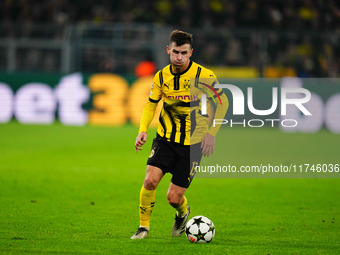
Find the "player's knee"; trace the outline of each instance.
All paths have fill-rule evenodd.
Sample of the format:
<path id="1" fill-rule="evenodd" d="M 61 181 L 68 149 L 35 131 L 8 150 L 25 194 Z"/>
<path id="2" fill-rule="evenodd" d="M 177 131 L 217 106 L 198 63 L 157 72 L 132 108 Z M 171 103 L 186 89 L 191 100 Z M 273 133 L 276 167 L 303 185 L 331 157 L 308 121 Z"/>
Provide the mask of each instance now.
<path id="1" fill-rule="evenodd" d="M 181 196 L 179 196 L 179 194 L 168 192 L 167 194 L 167 198 L 170 205 L 174 207 L 178 207 L 182 204 L 180 204 L 181 200 Z"/>
<path id="2" fill-rule="evenodd" d="M 144 183 L 144 187 L 149 190 L 153 190 L 157 188 L 158 183 L 155 179 L 151 178 L 145 178 Z"/>

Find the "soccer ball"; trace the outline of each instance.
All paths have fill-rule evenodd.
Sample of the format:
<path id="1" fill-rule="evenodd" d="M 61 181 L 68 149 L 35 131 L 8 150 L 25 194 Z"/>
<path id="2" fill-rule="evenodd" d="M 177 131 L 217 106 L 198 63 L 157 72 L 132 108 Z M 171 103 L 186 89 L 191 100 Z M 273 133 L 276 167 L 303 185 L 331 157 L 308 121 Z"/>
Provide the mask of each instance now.
<path id="1" fill-rule="evenodd" d="M 195 243 L 209 243 L 213 238 L 215 234 L 215 227 L 212 221 L 206 217 L 204 216 L 196 216 L 192 218 L 191 218 L 186 225 L 185 231 L 187 237 L 190 242 Z"/>

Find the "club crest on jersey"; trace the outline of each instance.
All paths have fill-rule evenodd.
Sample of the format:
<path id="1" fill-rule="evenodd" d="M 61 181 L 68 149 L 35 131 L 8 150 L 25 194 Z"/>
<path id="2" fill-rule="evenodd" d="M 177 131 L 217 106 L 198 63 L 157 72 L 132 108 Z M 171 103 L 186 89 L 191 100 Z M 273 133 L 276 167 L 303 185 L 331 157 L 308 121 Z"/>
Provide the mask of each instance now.
<path id="1" fill-rule="evenodd" d="M 190 80 L 185 79 L 183 85 L 184 83 L 184 88 L 185 90 L 189 90 L 190 88 Z"/>

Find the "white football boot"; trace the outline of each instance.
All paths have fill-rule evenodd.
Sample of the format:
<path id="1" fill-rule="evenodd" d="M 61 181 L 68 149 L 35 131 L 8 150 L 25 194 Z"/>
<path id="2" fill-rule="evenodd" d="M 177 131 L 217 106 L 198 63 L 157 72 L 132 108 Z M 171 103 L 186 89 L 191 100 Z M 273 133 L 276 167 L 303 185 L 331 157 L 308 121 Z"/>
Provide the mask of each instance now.
<path id="1" fill-rule="evenodd" d="M 149 230 L 143 227 L 139 227 L 136 233 L 132 236 L 131 235 L 131 239 L 143 239 L 147 238 L 149 231 Z"/>
<path id="2" fill-rule="evenodd" d="M 182 217 L 178 217 L 176 212 L 175 221 L 172 228 L 172 236 L 174 237 L 178 237 L 182 235 L 184 233 L 186 224 L 188 219 L 188 217 L 190 213 L 190 207 L 191 206 L 187 205 L 187 212 Z"/>

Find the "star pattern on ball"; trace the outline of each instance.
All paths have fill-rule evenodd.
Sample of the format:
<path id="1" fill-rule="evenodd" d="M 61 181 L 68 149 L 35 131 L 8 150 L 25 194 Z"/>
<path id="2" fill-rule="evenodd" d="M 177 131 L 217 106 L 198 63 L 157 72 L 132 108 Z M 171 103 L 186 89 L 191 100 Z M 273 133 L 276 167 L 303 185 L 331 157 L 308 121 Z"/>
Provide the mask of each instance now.
<path id="1" fill-rule="evenodd" d="M 188 229 L 187 227 L 185 231 L 187 236 L 191 234 L 189 228 Z"/>
<path id="2" fill-rule="evenodd" d="M 202 221 L 202 217 L 198 217 L 200 218 L 196 218 L 195 217 L 194 222 L 193 224 L 197 224 L 199 226 L 200 223 L 204 223 L 204 221 Z"/>
<path id="3" fill-rule="evenodd" d="M 202 234 L 201 230 L 199 229 L 197 236 L 197 242 L 200 240 L 205 240 L 204 237 L 205 234 Z"/>

